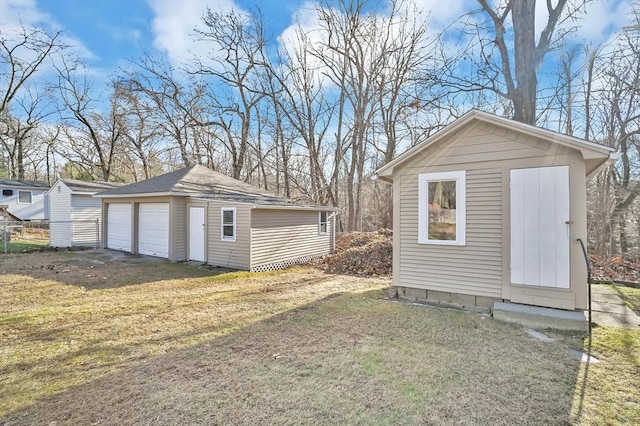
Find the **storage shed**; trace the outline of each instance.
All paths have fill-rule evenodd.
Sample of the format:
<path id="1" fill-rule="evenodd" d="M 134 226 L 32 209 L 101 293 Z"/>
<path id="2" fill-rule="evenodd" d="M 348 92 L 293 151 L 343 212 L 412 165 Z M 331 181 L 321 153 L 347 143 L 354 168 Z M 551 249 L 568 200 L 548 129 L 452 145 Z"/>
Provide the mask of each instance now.
<path id="1" fill-rule="evenodd" d="M 393 259 L 393 283 L 404 297 L 468 305 L 492 306 L 496 300 L 570 310 L 587 309 L 587 271 L 578 239 L 586 240 L 586 180 L 615 156 L 615 149 L 475 110 L 472 110 L 436 134 L 377 170 L 378 178 L 393 184 L 393 222 L 394 236 Z"/>
<path id="2" fill-rule="evenodd" d="M 117 186 L 120 184 L 94 181 L 82 181 L 70 179 L 59 179 L 47 193 L 48 202 L 50 211 L 50 246 L 55 247 L 90 246 L 94 247 L 100 244 L 101 222 L 101 201 L 92 196 L 97 193 Z"/>
<path id="3" fill-rule="evenodd" d="M 306 261 L 329 253 L 334 247 L 335 208 L 331 207 L 298 205 L 287 199 L 201 166 L 196 165 L 144 181 L 108 190 L 95 196 L 102 200 L 103 212 L 104 247 L 129 252 L 166 258 L 172 261 L 195 260 L 215 266 L 246 270 L 259 270 L 272 269 Z"/>

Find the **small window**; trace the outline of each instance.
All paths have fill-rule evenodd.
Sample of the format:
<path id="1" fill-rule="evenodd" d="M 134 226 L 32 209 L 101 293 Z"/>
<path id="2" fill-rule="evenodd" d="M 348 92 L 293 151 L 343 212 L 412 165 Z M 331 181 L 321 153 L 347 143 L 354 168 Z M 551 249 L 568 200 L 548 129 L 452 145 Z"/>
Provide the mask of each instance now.
<path id="1" fill-rule="evenodd" d="M 465 245 L 466 226 L 465 171 L 460 172 L 428 173 L 419 175 L 418 184 L 419 195 L 418 220 L 418 244 Z"/>
<path id="2" fill-rule="evenodd" d="M 323 234 L 327 233 L 328 225 L 327 227 L 328 221 L 328 217 L 327 212 L 319 212 L 319 223 L 318 230 L 319 234 Z"/>
<path id="3" fill-rule="evenodd" d="M 236 208 L 222 208 L 221 211 L 221 239 L 225 241 L 236 241 Z"/>
<path id="4" fill-rule="evenodd" d="M 18 203 L 25 204 L 31 204 L 32 202 L 32 195 L 31 191 L 18 191 Z"/>

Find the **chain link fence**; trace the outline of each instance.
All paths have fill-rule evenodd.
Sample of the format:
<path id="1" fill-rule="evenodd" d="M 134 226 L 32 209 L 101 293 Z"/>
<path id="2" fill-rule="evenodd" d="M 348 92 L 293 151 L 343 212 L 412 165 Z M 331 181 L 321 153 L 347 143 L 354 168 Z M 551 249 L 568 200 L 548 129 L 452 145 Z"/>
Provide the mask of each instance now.
<path id="1" fill-rule="evenodd" d="M 101 244 L 101 232 L 99 220 L 89 220 L 49 221 L 14 221 L 0 220 L 0 249 L 3 253 L 22 252 L 50 247 L 66 248 L 71 247 L 82 247 L 99 248 Z"/>

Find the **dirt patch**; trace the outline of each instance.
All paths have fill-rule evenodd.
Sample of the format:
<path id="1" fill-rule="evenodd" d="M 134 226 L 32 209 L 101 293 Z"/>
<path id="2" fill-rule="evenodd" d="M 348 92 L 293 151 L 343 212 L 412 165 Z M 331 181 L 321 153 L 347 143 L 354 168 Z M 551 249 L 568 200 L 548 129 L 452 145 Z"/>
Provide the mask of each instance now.
<path id="1" fill-rule="evenodd" d="M 189 277 L 206 276 L 230 271 L 222 268 L 200 268 L 182 263 L 171 263 L 166 260 L 149 256 L 133 255 L 121 252 L 109 250 L 81 250 L 75 251 L 59 250 L 27 253 L 0 255 L 0 273 L 5 274 L 23 274 L 38 279 L 51 279 L 67 284 L 79 286 L 89 289 L 103 289 L 163 280 Z M 153 267 L 145 267 L 140 265 L 153 265 Z"/>

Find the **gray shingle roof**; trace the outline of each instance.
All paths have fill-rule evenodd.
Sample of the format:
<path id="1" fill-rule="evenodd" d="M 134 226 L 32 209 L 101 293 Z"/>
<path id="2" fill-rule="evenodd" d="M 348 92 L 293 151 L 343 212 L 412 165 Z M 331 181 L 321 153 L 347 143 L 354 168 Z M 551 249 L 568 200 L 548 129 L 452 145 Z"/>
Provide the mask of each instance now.
<path id="1" fill-rule="evenodd" d="M 119 183 L 106 182 L 98 181 L 83 181 L 71 179 L 60 179 L 72 192 L 95 193 L 99 192 L 116 187 L 122 186 L 125 184 Z"/>
<path id="2" fill-rule="evenodd" d="M 110 189 L 100 193 L 99 196 L 149 196 L 161 194 L 166 194 L 180 196 L 226 196 L 247 201 L 252 200 L 259 200 L 286 203 L 290 203 L 290 201 L 275 194 L 217 172 L 200 165 L 188 167 L 143 181 Z"/>
<path id="3" fill-rule="evenodd" d="M 24 188 L 38 188 L 47 189 L 50 187 L 48 183 L 44 182 L 24 180 L 0 180 L 0 187 Z"/>

